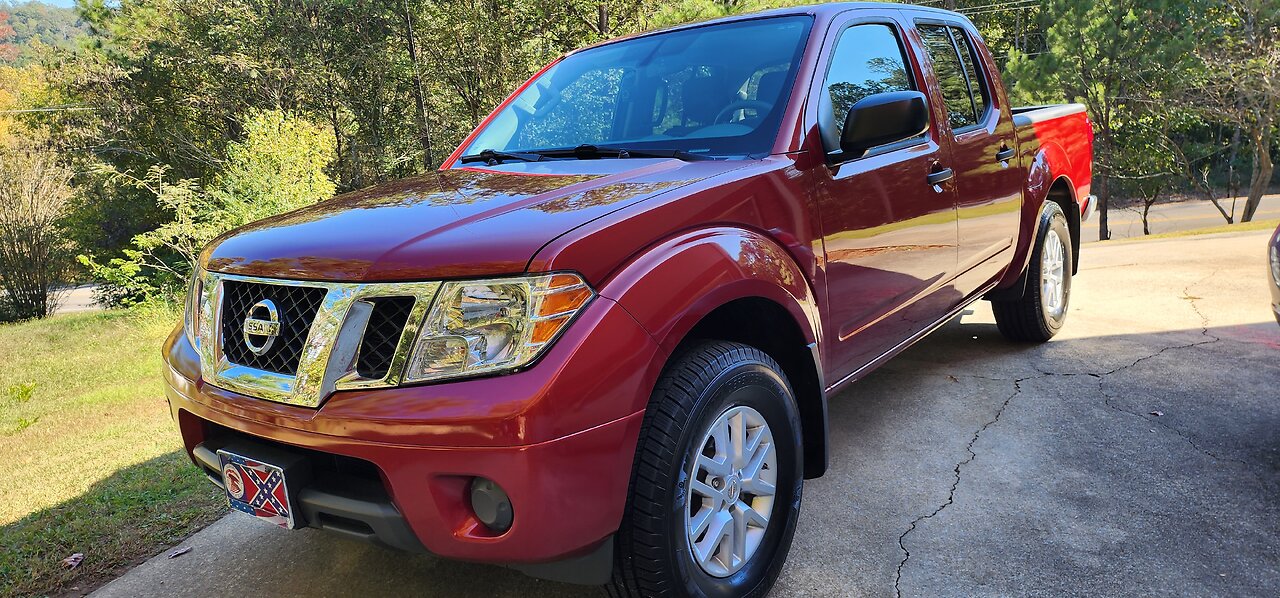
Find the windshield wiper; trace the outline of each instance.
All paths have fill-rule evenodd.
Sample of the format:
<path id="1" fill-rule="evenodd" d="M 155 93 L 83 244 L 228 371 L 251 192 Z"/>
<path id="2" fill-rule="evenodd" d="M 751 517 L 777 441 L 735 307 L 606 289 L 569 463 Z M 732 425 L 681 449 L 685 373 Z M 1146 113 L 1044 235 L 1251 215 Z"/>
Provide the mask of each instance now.
<path id="1" fill-rule="evenodd" d="M 539 153 L 511 152 L 500 151 L 491 149 L 485 149 L 476 154 L 466 155 L 459 158 L 460 163 L 480 162 L 484 162 L 489 165 L 494 165 L 506 160 L 515 160 L 527 162 L 535 162 L 544 160 L 544 156 Z"/>
<path id="2" fill-rule="evenodd" d="M 585 144 L 569 149 L 533 150 L 539 154 L 547 156 L 566 157 L 574 157 L 580 159 L 603 158 L 671 158 L 686 161 L 693 161 L 716 160 L 714 157 L 690 152 L 678 149 L 649 149 L 606 147 Z"/>

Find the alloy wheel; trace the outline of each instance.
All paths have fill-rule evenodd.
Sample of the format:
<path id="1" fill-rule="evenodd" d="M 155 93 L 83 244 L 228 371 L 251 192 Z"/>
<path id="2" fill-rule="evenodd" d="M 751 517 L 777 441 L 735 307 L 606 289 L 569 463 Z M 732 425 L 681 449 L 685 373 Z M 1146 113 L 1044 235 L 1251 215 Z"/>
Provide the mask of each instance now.
<path id="1" fill-rule="evenodd" d="M 1051 230 L 1046 235 L 1042 249 L 1041 272 L 1041 294 L 1045 310 L 1051 316 L 1056 319 L 1061 317 L 1066 308 L 1065 267 L 1065 246 L 1057 231 Z"/>
<path id="2" fill-rule="evenodd" d="M 727 577 L 738 571 L 748 562 L 763 540 L 773 508 L 778 474 L 777 456 L 772 433 L 765 418 L 753 408 L 740 405 L 729 409 L 720 415 L 704 434 L 702 441 L 694 446 L 695 453 L 689 474 L 690 485 L 686 507 L 686 531 L 692 558 L 706 573 L 715 577 Z"/>

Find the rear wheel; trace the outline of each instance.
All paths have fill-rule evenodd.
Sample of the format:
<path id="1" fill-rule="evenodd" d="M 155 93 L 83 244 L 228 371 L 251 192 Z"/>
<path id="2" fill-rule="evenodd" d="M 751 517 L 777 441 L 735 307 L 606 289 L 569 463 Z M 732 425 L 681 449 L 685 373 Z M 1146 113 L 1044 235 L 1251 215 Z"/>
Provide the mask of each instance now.
<path id="1" fill-rule="evenodd" d="M 694 345 L 674 359 L 657 386 L 647 410 L 637 450 L 626 514 L 618 535 L 617 560 L 609 594 L 616 596 L 764 596 L 781 570 L 793 536 L 800 505 L 803 477 L 799 416 L 793 393 L 779 365 L 761 350 L 737 343 L 709 341 Z"/>
<path id="2" fill-rule="evenodd" d="M 1037 241 L 1028 266 L 1026 285 L 1023 296 L 1017 299 L 991 301 L 999 331 L 1010 340 L 1037 342 L 1045 342 L 1056 334 L 1065 321 L 1070 295 L 1074 260 L 1070 235 L 1065 216 L 1057 204 L 1048 203 L 1042 215 Z"/>

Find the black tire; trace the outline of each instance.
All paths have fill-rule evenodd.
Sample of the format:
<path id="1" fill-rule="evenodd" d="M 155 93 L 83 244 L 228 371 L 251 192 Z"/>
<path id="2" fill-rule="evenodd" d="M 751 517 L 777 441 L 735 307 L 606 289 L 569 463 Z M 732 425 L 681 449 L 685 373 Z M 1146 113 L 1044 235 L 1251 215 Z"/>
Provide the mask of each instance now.
<path id="1" fill-rule="evenodd" d="M 634 461 L 628 503 L 618 535 L 613 580 L 605 589 L 614 597 L 682 596 L 709 597 L 765 596 L 781 571 L 792 540 L 801 503 L 803 476 L 803 456 L 799 415 L 793 392 L 779 365 L 764 352 L 744 344 L 703 340 L 676 354 L 659 380 L 645 414 Z M 721 415 L 742 404 L 762 415 L 773 437 L 777 466 L 776 492 L 769 520 L 757 549 L 736 572 L 726 577 L 711 576 L 694 560 L 685 526 L 688 512 L 686 502 L 695 443 L 702 443 L 709 429 Z"/>
<path id="2" fill-rule="evenodd" d="M 1010 300 L 996 300 L 991 302 L 999 331 L 1010 340 L 1028 342 L 1046 342 L 1058 332 L 1064 323 L 1069 305 L 1074 259 L 1071 238 L 1065 215 L 1057 204 L 1048 202 L 1042 212 L 1034 249 L 1027 267 L 1025 289 L 1021 298 Z M 1046 304 L 1042 283 L 1042 262 L 1047 243 L 1055 235 L 1061 244 L 1063 252 L 1062 277 L 1063 298 L 1060 313 L 1055 315 Z"/>

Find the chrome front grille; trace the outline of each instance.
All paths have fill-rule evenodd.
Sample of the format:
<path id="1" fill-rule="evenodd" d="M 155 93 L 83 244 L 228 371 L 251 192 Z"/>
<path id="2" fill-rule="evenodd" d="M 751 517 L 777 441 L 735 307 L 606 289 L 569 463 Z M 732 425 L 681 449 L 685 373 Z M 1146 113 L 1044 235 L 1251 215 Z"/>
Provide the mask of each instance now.
<path id="1" fill-rule="evenodd" d="M 282 280 L 203 272 L 197 345 L 203 378 L 215 386 L 254 397 L 301 406 L 317 407 L 336 390 L 385 387 L 399 384 L 406 359 L 425 314 L 439 286 L 438 282 L 408 283 L 335 283 Z M 269 326 L 262 322 L 270 313 Z"/>
<path id="2" fill-rule="evenodd" d="M 270 284 L 228 280 L 223 283 L 221 334 L 224 340 L 223 351 L 228 360 L 232 363 L 290 376 L 295 375 L 312 324 L 326 293 L 325 288 Z M 279 329 L 278 338 L 261 354 L 254 353 L 244 342 L 235 342 L 245 337 L 245 319 L 255 305 L 264 300 L 269 301 L 278 308 Z"/>

